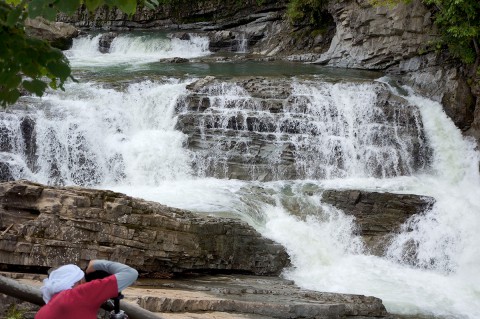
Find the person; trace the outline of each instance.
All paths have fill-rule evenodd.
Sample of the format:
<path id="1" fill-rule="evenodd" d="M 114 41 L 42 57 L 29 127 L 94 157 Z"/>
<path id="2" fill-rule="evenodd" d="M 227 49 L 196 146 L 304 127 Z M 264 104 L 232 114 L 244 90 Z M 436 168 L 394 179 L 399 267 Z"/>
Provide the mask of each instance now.
<path id="1" fill-rule="evenodd" d="M 34 319 L 96 319 L 98 310 L 102 304 L 109 299 L 117 297 L 119 292 L 132 284 L 138 277 L 138 272 L 134 269 L 121 263 L 104 260 L 91 260 L 85 271 L 86 275 L 98 271 L 103 271 L 111 275 L 102 279 L 98 279 L 86 282 L 84 273 L 78 266 L 71 264 L 65 265 L 58 268 L 51 272 L 48 278 L 44 279 L 44 284 L 41 288 L 42 295 L 46 305 L 39 309 Z"/>

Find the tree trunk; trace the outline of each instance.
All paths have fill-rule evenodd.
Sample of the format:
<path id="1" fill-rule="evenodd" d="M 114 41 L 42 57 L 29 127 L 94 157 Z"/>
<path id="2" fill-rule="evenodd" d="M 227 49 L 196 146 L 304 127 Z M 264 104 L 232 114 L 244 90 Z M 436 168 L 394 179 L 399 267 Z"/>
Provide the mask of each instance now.
<path id="1" fill-rule="evenodd" d="M 41 306 L 45 304 L 42 297 L 41 291 L 37 288 L 21 283 L 17 281 L 0 275 L 0 293 L 1 293 L 32 303 Z M 130 319 L 162 319 L 155 314 L 136 305 L 123 302 L 120 308 L 127 314 Z"/>

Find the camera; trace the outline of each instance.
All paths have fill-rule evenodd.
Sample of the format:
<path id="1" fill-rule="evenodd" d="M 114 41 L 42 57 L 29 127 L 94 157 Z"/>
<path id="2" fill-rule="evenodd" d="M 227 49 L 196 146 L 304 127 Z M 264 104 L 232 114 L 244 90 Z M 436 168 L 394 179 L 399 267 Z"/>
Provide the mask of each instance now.
<path id="1" fill-rule="evenodd" d="M 108 312 L 109 312 L 109 319 L 128 319 L 128 315 L 124 311 L 120 309 L 120 301 L 124 296 L 119 292 L 118 296 L 109 300 L 102 305 L 102 308 Z M 111 275 L 104 271 L 95 271 L 85 275 L 85 279 L 87 282 L 98 279 L 102 279 Z"/>

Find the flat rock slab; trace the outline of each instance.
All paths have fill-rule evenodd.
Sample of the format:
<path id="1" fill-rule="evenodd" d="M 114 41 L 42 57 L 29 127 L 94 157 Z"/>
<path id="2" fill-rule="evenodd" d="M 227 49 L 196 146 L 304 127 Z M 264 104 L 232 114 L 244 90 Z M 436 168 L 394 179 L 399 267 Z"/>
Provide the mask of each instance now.
<path id="1" fill-rule="evenodd" d="M 328 293 L 324 293 L 301 289 L 292 282 L 278 277 L 235 275 L 215 275 L 172 280 L 147 280 L 139 281 L 136 286 L 126 292 L 127 299 L 134 299 L 142 307 L 154 312 L 169 313 L 188 312 L 192 313 L 207 311 L 245 314 L 255 316 L 250 318 L 270 317 L 275 318 L 338 318 L 362 316 L 367 317 L 385 317 L 387 313 L 380 299 L 358 295 Z"/>

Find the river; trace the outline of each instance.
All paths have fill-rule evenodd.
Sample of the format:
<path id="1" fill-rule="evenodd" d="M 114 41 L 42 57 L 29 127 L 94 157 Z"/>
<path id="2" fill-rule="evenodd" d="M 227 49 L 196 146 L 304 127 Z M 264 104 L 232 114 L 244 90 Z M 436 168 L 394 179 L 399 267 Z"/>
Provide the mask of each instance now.
<path id="1" fill-rule="evenodd" d="M 2 113 L 2 134 L 9 137 L 0 155 L 1 161 L 9 164 L 13 176 L 48 184 L 77 185 L 110 189 L 171 206 L 213 215 L 238 217 L 247 221 L 265 236 L 285 245 L 293 265 L 282 274 L 302 287 L 315 290 L 369 295 L 381 298 L 390 313 L 427 315 L 442 318 L 480 318 L 480 155 L 472 141 L 465 138 L 443 111 L 441 104 L 418 95 L 407 87 L 391 87 L 389 79 L 380 74 L 350 70 L 336 70 L 313 65 L 278 62 L 232 61 L 208 52 L 208 40 L 198 35 L 183 41 L 163 34 L 136 33 L 121 35 L 113 41 L 110 53 L 104 55 L 98 51 L 98 35 L 76 39 L 71 50 L 66 52 L 78 81 L 66 84 L 65 91 L 50 91 L 43 98 L 25 97 L 15 106 Z M 312 112 L 305 121 L 315 122 L 316 128 L 337 132 L 334 145 L 320 137 L 302 136 L 302 143 L 309 143 L 310 154 L 323 154 L 315 159 L 295 152 L 304 179 L 284 179 L 280 170 L 272 181 L 261 182 L 252 171 L 251 181 L 208 176 L 207 166 L 226 155 L 217 151 L 199 156 L 186 147 L 187 136 L 175 128 L 178 118 L 176 103 L 187 92 L 186 85 L 208 75 L 223 78 L 257 76 L 291 80 L 295 97 L 307 97 Z M 319 196 L 305 196 L 305 188 L 358 189 L 382 192 L 407 193 L 432 196 L 437 201 L 431 210 L 411 219 L 389 245 L 388 251 L 382 258 L 369 254 L 359 237 L 354 234 L 355 221 L 345 214 L 322 203 Z M 426 146 L 432 150 L 431 160 L 420 167 L 411 165 L 409 143 L 397 136 L 393 127 L 381 148 L 374 146 L 364 132 L 370 130 L 377 86 L 384 86 L 418 108 L 418 121 L 424 124 Z M 21 114 L 28 114 L 35 119 L 35 153 L 33 163 L 24 150 L 24 142 L 19 138 Z M 231 89 L 216 92 L 216 98 L 231 101 L 249 99 L 248 92 Z M 341 166 L 318 162 L 332 152 L 332 147 L 341 147 L 344 155 Z M 405 260 L 405 247 L 412 242 L 417 246 L 417 260 L 413 266 Z M 158 60 L 173 57 L 193 59 L 191 63 L 170 64 Z M 334 110 L 338 116 L 323 118 L 318 110 Z M 293 201 L 302 209 L 292 212 L 287 202 Z M 371 164 L 375 157 L 377 161 L 374 175 Z M 251 191 L 262 188 L 261 196 Z"/>

